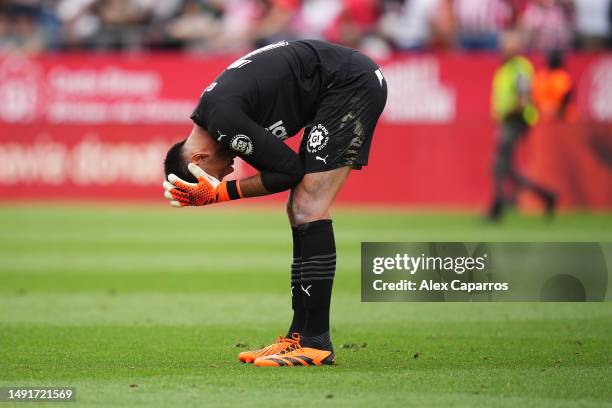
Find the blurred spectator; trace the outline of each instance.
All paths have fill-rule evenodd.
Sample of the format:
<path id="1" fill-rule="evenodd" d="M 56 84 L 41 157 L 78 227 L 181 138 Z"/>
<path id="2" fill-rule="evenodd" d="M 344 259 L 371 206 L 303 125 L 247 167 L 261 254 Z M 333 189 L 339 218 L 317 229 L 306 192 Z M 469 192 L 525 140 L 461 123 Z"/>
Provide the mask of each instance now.
<path id="1" fill-rule="evenodd" d="M 149 28 L 156 25 L 157 21 L 169 18 L 181 5 L 181 1 L 173 0 L 156 1 L 150 0 L 100 0 L 97 5 L 98 13 L 101 23 L 99 32 L 94 36 L 97 47 L 105 49 L 138 49 L 144 44 L 149 32 Z"/>
<path id="2" fill-rule="evenodd" d="M 612 10 L 612 2 L 609 0 L 575 0 L 576 18 L 576 25 L 579 43 L 586 49 L 604 48 L 606 45 L 610 46 Z"/>
<path id="3" fill-rule="evenodd" d="M 255 48 L 285 39 L 290 39 L 289 32 L 290 22 L 299 6 L 297 2 L 281 0 L 227 0 L 221 16 L 222 29 L 211 45 L 214 49 L 226 51 L 235 51 Z"/>
<path id="4" fill-rule="evenodd" d="M 100 20 L 95 13 L 95 0 L 60 0 L 57 5 L 56 12 L 59 19 L 62 22 L 63 32 L 64 47 L 71 48 L 83 43 L 87 38 L 93 37 L 100 27 Z"/>
<path id="5" fill-rule="evenodd" d="M 534 102 L 543 121 L 549 121 L 555 119 L 572 119 L 573 112 L 569 109 L 573 86 L 571 77 L 564 66 L 563 54 L 559 50 L 554 50 L 549 54 L 547 66 L 537 72 L 533 82 L 533 86 L 532 93 Z"/>
<path id="6" fill-rule="evenodd" d="M 170 41 L 176 44 L 192 49 L 205 49 L 207 45 L 212 39 L 220 34 L 222 30 L 222 25 L 218 17 L 222 11 L 214 7 L 206 8 L 200 2 L 193 0 L 186 0 L 182 6 L 180 14 L 166 24 L 166 33 Z"/>
<path id="7" fill-rule="evenodd" d="M 451 0 L 405 0 L 400 7 L 390 7 L 381 20 L 381 32 L 386 37 L 399 49 L 408 50 L 422 50 L 428 47 L 437 46 L 448 47 L 452 43 L 453 23 Z"/>
<path id="8" fill-rule="evenodd" d="M 362 39 L 373 33 L 381 12 L 378 0 L 342 0 L 340 11 L 330 26 L 325 31 L 325 39 L 329 41 L 355 47 L 361 46 Z"/>
<path id="9" fill-rule="evenodd" d="M 519 172 L 515 166 L 514 158 L 519 142 L 527 136 L 530 127 L 537 121 L 537 114 L 531 100 L 533 74 L 534 70 L 531 62 L 520 54 L 523 47 L 522 37 L 518 31 L 507 31 L 501 37 L 501 51 L 503 59 L 503 63 L 495 72 L 492 85 L 492 95 L 491 99 L 493 116 L 499 124 L 496 153 L 493 170 L 494 188 L 494 194 L 488 213 L 488 218 L 492 221 L 498 221 L 502 216 L 506 208 L 514 204 L 520 190 L 527 190 L 536 194 L 545 204 L 547 213 L 551 214 L 555 209 L 556 197 L 553 192 L 529 179 Z"/>
<path id="10" fill-rule="evenodd" d="M 453 9 L 456 21 L 457 37 L 457 41 L 462 48 L 470 50 L 489 49 L 497 49 L 497 37 L 500 30 L 504 28 L 505 23 L 511 18 L 511 11 L 510 4 L 502 0 L 454 0 Z"/>
<path id="11" fill-rule="evenodd" d="M 566 50 L 570 48 L 572 44 L 573 22 L 573 15 L 572 2 L 569 0 L 533 0 L 528 3 L 520 20 L 519 24 L 525 36 L 530 47 L 535 50 L 547 53 L 555 49 Z"/>
<path id="12" fill-rule="evenodd" d="M 325 31 L 330 28 L 339 20 L 346 2 L 342 0 L 302 0 L 301 7 L 297 8 L 300 4 L 296 2 L 295 15 L 296 17 L 292 23 L 293 27 L 291 31 L 297 37 L 323 38 Z M 361 5 L 365 5 L 364 1 Z"/>
<path id="13" fill-rule="evenodd" d="M 0 16 L 0 51 L 6 52 L 18 50 L 29 53 L 41 51 L 46 45 L 42 21 L 42 9 L 38 1 L 32 1 L 23 0 L 19 1 L 12 1 L 5 5 L 0 3 L 3 7 Z"/>
<path id="14" fill-rule="evenodd" d="M 136 1 L 130 0 L 101 0 L 98 6 L 98 13 L 101 25 L 99 30 L 95 36 L 96 45 L 100 48 L 105 49 L 117 49 L 126 48 L 131 49 L 138 48 L 143 41 L 143 33 L 141 28 L 146 19 L 146 10 L 139 5 Z"/>
<path id="15" fill-rule="evenodd" d="M 299 11 L 304 9 L 308 10 L 307 6 L 311 4 L 320 1 L 318 0 L 313 0 L 305 5 L 299 0 L 264 0 L 265 11 L 259 21 L 250 31 L 250 36 L 255 47 L 266 45 L 284 39 L 291 39 L 291 31 L 290 24 Z M 329 0 L 320 0 L 322 2 Z"/>
<path id="16" fill-rule="evenodd" d="M 500 30 L 519 28 L 532 50 L 546 52 L 554 49 L 567 50 L 574 46 L 595 49 L 611 46 L 612 0 L 163 0 L 0 0 L 0 51 L 15 50 L 34 52 L 46 49 L 100 49 L 104 50 L 181 49 L 211 52 L 238 52 L 278 41 L 302 38 L 318 38 L 361 49 L 372 54 L 383 55 L 391 50 L 424 50 L 457 47 L 469 50 L 496 49 Z"/>
<path id="17" fill-rule="evenodd" d="M 506 17 L 503 28 L 507 30 L 515 29 L 518 25 L 518 23 L 523 12 L 526 7 L 532 0 L 503 0 L 506 6 L 509 13 Z"/>
<path id="18" fill-rule="evenodd" d="M 148 34 L 157 32 L 159 22 L 165 20 L 174 15 L 182 3 L 182 0 L 167 0 L 163 1 L 143 0 L 59 0 L 55 10 L 59 19 L 63 24 L 63 31 L 64 47 L 69 48 L 83 46 L 91 48 L 112 49 L 137 49 L 142 47 L 146 42 Z"/>

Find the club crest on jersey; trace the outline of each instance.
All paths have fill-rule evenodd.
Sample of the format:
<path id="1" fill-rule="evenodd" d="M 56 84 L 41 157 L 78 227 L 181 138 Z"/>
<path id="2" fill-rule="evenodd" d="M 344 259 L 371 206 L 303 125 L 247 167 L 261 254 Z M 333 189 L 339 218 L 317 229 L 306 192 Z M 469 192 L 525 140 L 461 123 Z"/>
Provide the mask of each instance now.
<path id="1" fill-rule="evenodd" d="M 307 151 L 310 153 L 315 153 L 321 151 L 326 146 L 329 141 L 329 132 L 324 125 L 318 124 L 311 129 L 308 139 L 307 146 Z"/>
<path id="2" fill-rule="evenodd" d="M 253 154 L 253 144 L 250 138 L 243 134 L 238 134 L 233 137 L 230 143 L 230 147 L 235 151 L 243 154 L 247 156 Z"/>

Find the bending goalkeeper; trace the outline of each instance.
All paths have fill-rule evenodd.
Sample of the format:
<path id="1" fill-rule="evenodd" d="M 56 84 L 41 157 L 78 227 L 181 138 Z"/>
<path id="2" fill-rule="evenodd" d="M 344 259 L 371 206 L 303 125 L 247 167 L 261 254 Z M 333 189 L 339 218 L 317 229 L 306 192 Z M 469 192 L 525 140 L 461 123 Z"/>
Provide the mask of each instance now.
<path id="1" fill-rule="evenodd" d="M 293 317 L 286 335 L 265 348 L 240 353 L 239 360 L 259 366 L 296 366 L 333 364 L 335 360 L 329 329 L 329 316 L 332 288 L 336 266 L 336 251 L 330 210 L 336 195 L 353 169 L 360 169 L 367 164 L 374 129 L 386 103 L 387 84 L 378 66 L 369 58 L 355 50 L 319 41 L 282 41 L 249 53 L 228 66 L 203 92 L 198 105 L 191 116 L 194 126 L 188 138 L 170 147 L 165 162 L 165 195 L 175 207 L 207 205 L 225 201 L 265 195 L 290 190 L 287 211 L 293 238 L 293 262 L 291 266 L 291 302 Z M 238 180 L 220 181 L 232 172 L 233 160 L 237 155 L 260 172 L 254 176 Z M 298 133 L 303 127 L 304 131 L 298 155 L 284 143 L 285 139 Z"/>

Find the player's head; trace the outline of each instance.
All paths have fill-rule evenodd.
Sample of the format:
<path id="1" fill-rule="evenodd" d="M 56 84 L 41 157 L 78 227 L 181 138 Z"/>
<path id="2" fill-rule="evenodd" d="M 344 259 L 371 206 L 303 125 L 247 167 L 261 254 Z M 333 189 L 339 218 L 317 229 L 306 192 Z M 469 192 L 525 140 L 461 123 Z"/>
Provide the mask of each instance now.
<path id="1" fill-rule="evenodd" d="M 196 126 L 188 138 L 175 144 L 168 150 L 164 164 L 164 170 L 166 177 L 172 173 L 184 180 L 190 182 L 197 182 L 196 178 L 188 171 L 187 166 L 190 162 L 197 165 L 210 175 L 220 180 L 226 176 L 233 172 L 233 162 L 235 155 L 230 151 L 218 143 L 204 130 Z"/>
<path id="2" fill-rule="evenodd" d="M 515 56 L 519 54 L 522 50 L 523 44 L 523 40 L 522 36 L 520 32 L 516 30 L 509 30 L 503 32 L 500 37 L 500 50 L 504 58 L 510 58 Z"/>
<path id="3" fill-rule="evenodd" d="M 555 69 L 559 69 L 564 67 L 564 61 L 563 54 L 560 50 L 556 49 L 557 50 L 552 50 L 548 55 L 547 64 L 549 69 L 553 70 Z"/>
<path id="4" fill-rule="evenodd" d="M 187 166 L 188 163 L 183 153 L 183 149 L 186 139 L 173 145 L 168 151 L 164 163 L 164 170 L 166 177 L 170 174 L 174 174 L 185 181 L 192 182 L 197 182 L 196 178 L 188 171 Z"/>

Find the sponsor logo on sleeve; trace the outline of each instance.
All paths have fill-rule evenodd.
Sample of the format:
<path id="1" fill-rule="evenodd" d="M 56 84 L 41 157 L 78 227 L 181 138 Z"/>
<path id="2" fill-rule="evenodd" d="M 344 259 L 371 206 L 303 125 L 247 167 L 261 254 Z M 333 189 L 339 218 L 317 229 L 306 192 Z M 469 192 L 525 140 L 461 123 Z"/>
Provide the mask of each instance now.
<path id="1" fill-rule="evenodd" d="M 282 120 L 279 120 L 267 128 L 274 136 L 281 140 L 283 140 L 287 139 L 288 135 L 288 133 L 284 124 Z"/>

